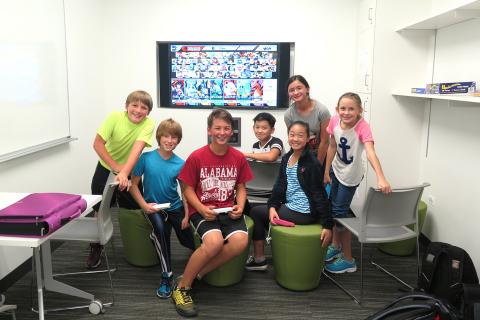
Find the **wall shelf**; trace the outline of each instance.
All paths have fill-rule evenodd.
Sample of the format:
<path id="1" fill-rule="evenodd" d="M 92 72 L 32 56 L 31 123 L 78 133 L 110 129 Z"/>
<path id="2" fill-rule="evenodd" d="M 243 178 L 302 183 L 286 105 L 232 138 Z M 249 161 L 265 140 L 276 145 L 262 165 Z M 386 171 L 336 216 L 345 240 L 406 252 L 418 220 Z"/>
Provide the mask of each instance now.
<path id="1" fill-rule="evenodd" d="M 429 94 L 417 94 L 413 93 L 396 91 L 391 94 L 395 96 L 407 97 L 411 97 L 425 99 L 447 100 L 452 101 L 457 101 L 473 103 L 479 103 L 480 105 L 480 97 L 477 97 L 465 95 L 451 95 Z"/>
<path id="2" fill-rule="evenodd" d="M 468 4 L 443 12 L 438 13 L 427 17 L 421 20 L 413 22 L 409 24 L 399 28 L 395 31 L 400 32 L 406 30 L 434 30 L 438 29 L 469 20 L 480 17 L 480 1 L 479 0 L 475 1 L 472 1 Z"/>

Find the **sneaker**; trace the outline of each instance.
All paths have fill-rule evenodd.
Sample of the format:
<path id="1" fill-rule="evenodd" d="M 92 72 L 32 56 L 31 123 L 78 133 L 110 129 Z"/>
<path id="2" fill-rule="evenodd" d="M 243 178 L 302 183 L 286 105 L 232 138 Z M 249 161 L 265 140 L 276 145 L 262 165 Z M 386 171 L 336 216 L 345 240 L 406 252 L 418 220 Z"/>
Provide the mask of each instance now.
<path id="1" fill-rule="evenodd" d="M 172 293 L 172 277 L 166 272 L 162 272 L 162 279 L 159 287 L 157 290 L 156 294 L 159 298 L 163 299 L 167 299 L 171 297 Z"/>
<path id="2" fill-rule="evenodd" d="M 354 272 L 358 269 L 357 268 L 355 260 L 353 257 L 351 262 L 347 261 L 343 255 L 338 258 L 332 263 L 328 264 L 325 266 L 325 270 L 331 273 L 340 274 L 338 273 L 343 273 L 347 272 L 348 273 Z"/>
<path id="3" fill-rule="evenodd" d="M 101 262 L 101 258 L 103 254 L 103 246 L 97 243 L 91 243 L 90 246 L 90 251 L 86 264 L 87 269 L 94 269 L 100 266 Z"/>
<path id="4" fill-rule="evenodd" d="M 171 296 L 178 314 L 184 317 L 193 317 L 197 316 L 197 312 L 194 304 L 190 294 L 191 289 L 181 288 L 175 287 Z"/>
<path id="5" fill-rule="evenodd" d="M 266 259 L 262 262 L 258 263 L 256 262 L 254 257 L 250 255 L 246 262 L 245 269 L 249 271 L 266 271 L 268 267 L 268 265 Z"/>
<path id="6" fill-rule="evenodd" d="M 341 253 L 342 253 L 341 248 L 336 248 L 332 245 L 329 245 L 327 251 L 325 259 L 325 262 L 329 262 L 332 261 L 337 258 L 340 257 Z"/>

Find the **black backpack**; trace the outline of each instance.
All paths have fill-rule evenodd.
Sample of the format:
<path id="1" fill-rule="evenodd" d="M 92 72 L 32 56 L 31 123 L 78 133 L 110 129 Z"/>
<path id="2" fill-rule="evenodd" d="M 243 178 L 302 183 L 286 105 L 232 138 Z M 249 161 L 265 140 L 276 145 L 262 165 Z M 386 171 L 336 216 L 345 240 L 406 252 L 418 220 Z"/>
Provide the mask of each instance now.
<path id="1" fill-rule="evenodd" d="M 463 284 L 463 293 L 461 310 L 463 311 L 463 319 L 468 320 L 480 320 L 480 284 Z"/>
<path id="2" fill-rule="evenodd" d="M 428 246 L 424 254 L 422 262 L 421 271 L 418 281 L 418 289 L 442 299 L 458 309 L 461 309 L 461 299 L 463 291 L 463 284 L 478 284 L 479 280 L 473 263 L 467 252 L 461 248 L 440 242 L 431 242 Z"/>
<path id="3" fill-rule="evenodd" d="M 429 320 L 457 320 L 461 319 L 455 309 L 447 303 L 431 295 L 421 292 L 415 292 L 406 294 L 400 297 L 379 311 L 364 320 L 416 320 L 420 319 Z"/>

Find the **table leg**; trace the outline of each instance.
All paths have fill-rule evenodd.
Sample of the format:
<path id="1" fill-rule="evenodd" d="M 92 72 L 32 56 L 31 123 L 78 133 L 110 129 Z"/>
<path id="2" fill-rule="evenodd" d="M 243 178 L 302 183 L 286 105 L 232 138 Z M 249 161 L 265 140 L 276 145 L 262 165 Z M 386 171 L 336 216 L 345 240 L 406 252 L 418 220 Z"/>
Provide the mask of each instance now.
<path id="1" fill-rule="evenodd" d="M 43 290 L 43 278 L 42 263 L 40 253 L 40 247 L 35 247 L 33 249 L 35 261 L 36 277 L 37 286 L 38 306 L 38 310 L 39 318 L 40 320 L 44 320 L 45 315 L 44 314 Z"/>

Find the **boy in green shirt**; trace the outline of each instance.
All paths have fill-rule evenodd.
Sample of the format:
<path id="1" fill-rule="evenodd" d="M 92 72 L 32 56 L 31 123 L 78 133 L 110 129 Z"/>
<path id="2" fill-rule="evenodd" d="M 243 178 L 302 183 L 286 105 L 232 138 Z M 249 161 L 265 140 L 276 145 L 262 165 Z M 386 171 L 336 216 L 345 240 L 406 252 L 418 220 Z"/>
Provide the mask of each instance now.
<path id="1" fill-rule="evenodd" d="M 130 209 L 139 207 L 128 191 L 128 178 L 145 146 L 151 147 L 152 141 L 152 135 L 154 127 L 154 122 L 147 117 L 153 106 L 152 98 L 146 91 L 134 91 L 128 95 L 125 105 L 126 111 L 115 111 L 110 114 L 98 130 L 94 142 L 94 148 L 100 159 L 98 163 L 93 177 L 91 186 L 92 194 L 102 194 L 108 177 L 111 171 L 117 174 L 115 179 L 119 184 L 117 195 L 117 199 L 120 207 Z M 92 269 L 96 268 L 100 265 L 103 248 L 99 243 L 91 244 L 90 253 L 87 262 L 87 268 Z M 99 204 L 93 209 L 98 210 Z"/>

